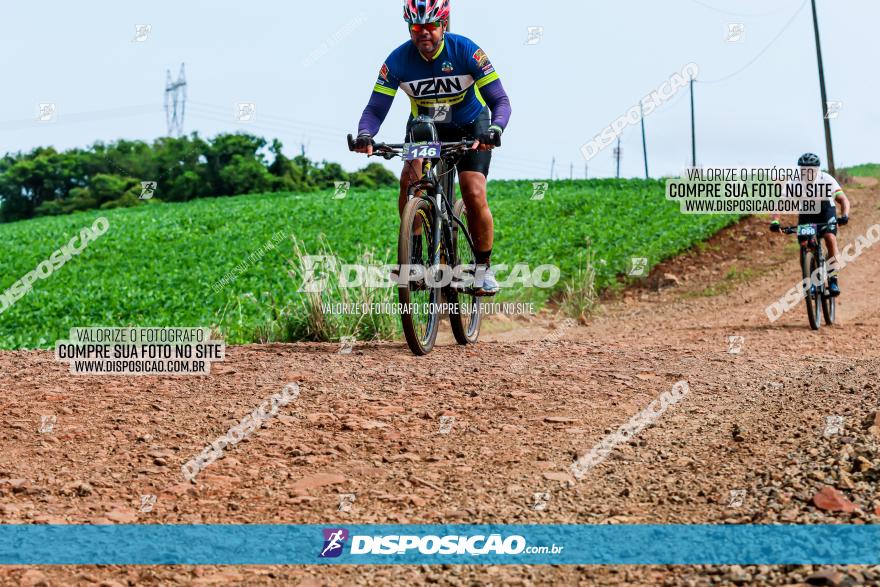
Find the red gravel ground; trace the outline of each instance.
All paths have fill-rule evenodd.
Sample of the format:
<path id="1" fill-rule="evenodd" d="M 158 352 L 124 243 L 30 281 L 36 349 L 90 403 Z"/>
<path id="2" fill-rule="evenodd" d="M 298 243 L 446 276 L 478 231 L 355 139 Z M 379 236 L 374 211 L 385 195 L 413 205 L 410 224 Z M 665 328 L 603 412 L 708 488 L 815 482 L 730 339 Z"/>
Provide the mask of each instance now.
<path id="1" fill-rule="evenodd" d="M 568 328 L 548 314 L 528 321 L 493 320 L 478 345 L 462 348 L 446 342 L 425 358 L 412 357 L 403 343 L 357 344 L 349 355 L 334 344 L 278 344 L 232 347 L 208 377 L 74 377 L 46 351 L 0 352 L 0 522 L 5 523 L 647 523 L 877 522 L 878 497 L 868 472 L 880 470 L 869 443 L 878 430 L 863 424 L 878 409 L 880 245 L 869 249 L 842 273 L 837 326 L 811 332 L 802 304 L 771 325 L 763 309 L 801 279 L 793 239 L 767 234 L 765 221 L 751 219 L 723 232 L 699 250 L 664 264 L 644 283 L 609 301 L 588 324 Z M 320 585 L 383 584 L 506 585 L 797 584 L 819 568 L 617 567 L 166 567 L 0 567 L 3 585 Z M 302 394 L 276 417 L 187 483 L 179 467 L 288 382 L 298 382 Z M 572 462 L 681 379 L 689 383 L 690 393 L 647 429 L 577 481 L 568 472 Z M 840 231 L 845 244 L 880 221 L 877 186 L 848 189 L 854 204 L 851 224 Z M 825 511 L 814 506 L 812 497 L 825 485 L 834 486 L 856 506 L 852 512 Z M 864 445 L 866 465 L 823 469 L 824 462 Z M 835 580 L 873 583 L 874 569 L 846 568 Z M 843 415 L 845 430 L 840 436 L 825 436 L 827 416 Z M 40 415 L 58 416 L 52 433 L 39 433 Z M 350 511 L 339 511 L 340 494 L 355 494 Z M 141 495 L 157 496 L 151 512 L 140 511 Z M 534 493 L 549 493 L 545 508 L 536 510 Z M 742 336 L 740 352 L 729 346 L 728 336 Z M 742 504 L 730 502 L 733 490 L 742 490 Z"/>

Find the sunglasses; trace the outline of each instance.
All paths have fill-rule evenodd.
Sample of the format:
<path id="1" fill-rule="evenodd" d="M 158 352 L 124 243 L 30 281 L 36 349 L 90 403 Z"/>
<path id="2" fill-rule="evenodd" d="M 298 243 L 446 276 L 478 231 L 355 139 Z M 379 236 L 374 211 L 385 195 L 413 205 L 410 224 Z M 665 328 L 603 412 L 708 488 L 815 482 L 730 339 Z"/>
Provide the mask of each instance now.
<path id="1" fill-rule="evenodd" d="M 432 23 L 422 24 L 410 24 L 409 28 L 411 32 L 420 33 L 425 30 L 429 31 L 433 31 L 439 29 L 443 25 L 443 21 L 437 21 Z"/>

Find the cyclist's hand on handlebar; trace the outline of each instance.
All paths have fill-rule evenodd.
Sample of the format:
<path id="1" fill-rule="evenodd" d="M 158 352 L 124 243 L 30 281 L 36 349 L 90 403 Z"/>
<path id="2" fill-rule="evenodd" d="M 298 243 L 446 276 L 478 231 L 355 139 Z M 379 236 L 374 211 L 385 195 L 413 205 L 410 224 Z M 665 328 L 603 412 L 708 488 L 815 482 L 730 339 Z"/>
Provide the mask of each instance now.
<path id="1" fill-rule="evenodd" d="M 373 147 L 374 143 L 372 137 L 368 134 L 361 134 L 355 139 L 354 144 L 355 145 L 354 152 L 365 153 L 369 156 L 373 154 Z"/>
<path id="2" fill-rule="evenodd" d="M 780 222 L 777 220 L 770 223 L 770 231 L 773 232 L 780 233 L 781 231 L 781 226 Z"/>
<path id="3" fill-rule="evenodd" d="M 849 221 L 848 215 L 843 215 L 837 219 L 838 224 L 841 225 L 847 225 Z"/>
<path id="4" fill-rule="evenodd" d="M 502 129 L 496 125 L 492 125 L 483 133 L 477 137 L 477 144 L 476 148 L 479 150 L 491 150 L 492 148 L 501 146 L 501 141 Z"/>

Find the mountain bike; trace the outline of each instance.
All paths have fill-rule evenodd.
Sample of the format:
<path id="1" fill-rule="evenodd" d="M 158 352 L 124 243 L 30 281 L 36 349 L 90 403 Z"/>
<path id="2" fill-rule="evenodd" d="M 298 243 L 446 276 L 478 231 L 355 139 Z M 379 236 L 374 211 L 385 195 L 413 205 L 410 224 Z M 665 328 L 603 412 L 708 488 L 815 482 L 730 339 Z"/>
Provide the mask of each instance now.
<path id="1" fill-rule="evenodd" d="M 781 232 L 787 234 L 796 234 L 800 245 L 800 259 L 803 277 L 810 285 L 805 291 L 805 298 L 809 323 L 812 330 L 819 330 L 821 323 L 819 316 L 819 310 L 820 304 L 826 325 L 833 325 L 836 315 L 836 306 L 835 297 L 831 296 L 828 283 L 827 257 L 824 243 L 820 244 L 818 236 L 821 229 L 837 224 L 836 218 L 826 223 L 820 224 L 803 224 L 781 228 Z"/>
<path id="2" fill-rule="evenodd" d="M 468 228 L 465 204 L 456 198 L 455 163 L 473 146 L 474 139 L 467 138 L 457 142 L 416 142 L 396 144 L 374 143 L 374 154 L 389 159 L 399 157 L 406 161 L 423 159 L 422 177 L 408 187 L 408 201 L 402 214 L 398 243 L 398 294 L 403 331 L 410 350 L 417 356 L 425 355 L 433 349 L 442 315 L 448 314 L 455 341 L 461 345 L 474 344 L 478 341 L 482 314 L 481 296 L 477 295 L 480 275 L 475 273 L 475 246 Z M 348 135 L 349 149 L 353 151 L 356 146 L 352 135 Z"/>

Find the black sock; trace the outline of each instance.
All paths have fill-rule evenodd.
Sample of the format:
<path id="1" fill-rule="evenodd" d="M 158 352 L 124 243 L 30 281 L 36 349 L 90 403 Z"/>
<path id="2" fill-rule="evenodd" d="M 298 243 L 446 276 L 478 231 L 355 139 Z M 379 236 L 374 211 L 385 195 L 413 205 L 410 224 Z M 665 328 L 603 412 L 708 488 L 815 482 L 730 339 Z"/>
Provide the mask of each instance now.
<path id="1" fill-rule="evenodd" d="M 492 252 L 492 248 L 486 252 L 475 251 L 475 261 L 477 265 L 481 264 L 490 265 L 490 260 Z"/>

